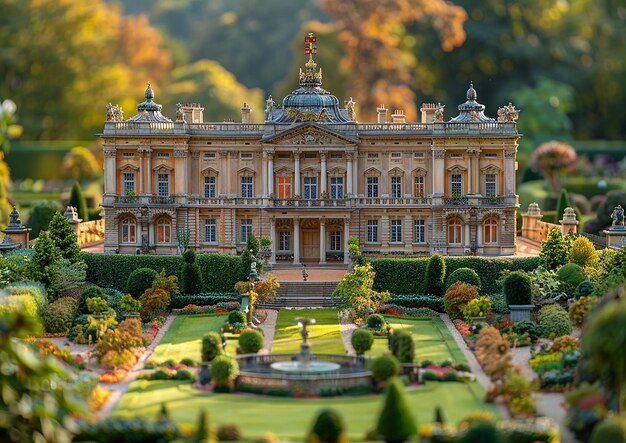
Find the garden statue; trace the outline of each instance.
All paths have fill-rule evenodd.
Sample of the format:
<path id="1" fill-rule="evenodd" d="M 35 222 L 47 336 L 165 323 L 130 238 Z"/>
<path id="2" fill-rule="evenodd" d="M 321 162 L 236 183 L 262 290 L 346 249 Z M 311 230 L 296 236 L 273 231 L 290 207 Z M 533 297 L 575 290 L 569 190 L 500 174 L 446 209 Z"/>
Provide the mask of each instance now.
<path id="1" fill-rule="evenodd" d="M 624 229 L 624 211 L 620 204 L 614 209 L 614 210 L 611 215 L 612 221 L 613 219 L 612 228 L 620 229 Z"/>
<path id="2" fill-rule="evenodd" d="M 266 121 L 270 121 L 272 120 L 272 116 L 275 103 L 273 100 L 271 95 L 269 95 L 269 97 L 266 101 Z"/>
<path id="3" fill-rule="evenodd" d="M 444 111 L 445 105 L 440 104 L 442 103 L 437 103 L 437 104 L 434 115 L 435 117 L 435 122 L 443 122 L 444 120 Z"/>
<path id="4" fill-rule="evenodd" d="M 350 98 L 346 103 L 346 108 L 348 112 L 348 117 L 349 121 L 356 121 L 356 112 L 354 107 L 356 103 L 357 102 L 354 102 L 352 97 L 350 97 Z"/>
<path id="5" fill-rule="evenodd" d="M 308 274 L 306 270 L 306 266 L 305 264 L 301 265 L 303 266 L 302 273 L 303 281 L 306 282 L 308 277 Z"/>

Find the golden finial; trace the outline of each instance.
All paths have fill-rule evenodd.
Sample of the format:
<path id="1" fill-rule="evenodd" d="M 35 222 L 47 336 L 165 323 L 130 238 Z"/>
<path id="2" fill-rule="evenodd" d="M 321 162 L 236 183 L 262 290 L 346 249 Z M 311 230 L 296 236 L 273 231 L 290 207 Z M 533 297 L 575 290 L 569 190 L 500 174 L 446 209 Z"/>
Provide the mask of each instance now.
<path id="1" fill-rule="evenodd" d="M 313 54 L 317 54 L 317 48 L 315 44 L 313 43 L 316 43 L 317 39 L 311 31 L 304 39 L 305 43 L 305 48 L 304 53 L 309 55 L 309 61 L 307 64 L 307 68 L 309 64 L 309 63 L 313 63 L 314 67 L 316 65 L 315 64 L 313 60 Z"/>

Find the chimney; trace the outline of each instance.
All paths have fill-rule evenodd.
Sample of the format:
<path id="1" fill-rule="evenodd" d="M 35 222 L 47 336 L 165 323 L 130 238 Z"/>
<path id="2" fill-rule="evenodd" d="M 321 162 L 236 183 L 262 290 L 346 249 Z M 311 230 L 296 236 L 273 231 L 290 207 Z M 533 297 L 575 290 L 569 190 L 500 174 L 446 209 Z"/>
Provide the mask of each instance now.
<path id="1" fill-rule="evenodd" d="M 378 123 L 386 123 L 387 109 L 386 109 L 384 104 L 381 104 L 380 107 L 377 108 Z"/>
<path id="2" fill-rule="evenodd" d="M 403 110 L 395 110 L 395 111 L 391 116 L 392 122 L 395 123 L 406 123 L 406 118 L 404 114 Z"/>
<path id="3" fill-rule="evenodd" d="M 243 105 L 241 108 L 241 120 L 242 124 L 250 124 L 251 110 L 251 109 L 248 104 L 245 101 Z"/>
<path id="4" fill-rule="evenodd" d="M 421 109 L 420 108 L 421 114 L 421 122 L 424 123 L 431 123 L 435 121 L 435 113 L 436 109 L 434 103 L 423 103 Z"/>
<path id="5" fill-rule="evenodd" d="M 188 123 L 203 123 L 203 114 L 204 108 L 201 107 L 200 103 L 187 103 L 182 105 L 182 109 L 184 117 L 184 120 Z"/>

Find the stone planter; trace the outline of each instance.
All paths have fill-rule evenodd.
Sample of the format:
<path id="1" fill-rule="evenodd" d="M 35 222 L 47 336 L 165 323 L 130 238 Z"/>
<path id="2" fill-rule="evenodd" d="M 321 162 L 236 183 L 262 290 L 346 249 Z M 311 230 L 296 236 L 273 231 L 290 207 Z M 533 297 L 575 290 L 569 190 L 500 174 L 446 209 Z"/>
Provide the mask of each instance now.
<path id="1" fill-rule="evenodd" d="M 514 322 L 518 322 L 524 320 L 530 320 L 530 315 L 535 306 L 536 305 L 509 305 L 510 312 L 510 319 Z"/>
<path id="2" fill-rule="evenodd" d="M 484 324 L 486 321 L 486 317 L 484 316 L 479 316 L 475 317 L 472 317 L 472 323 L 475 324 Z"/>
<path id="3" fill-rule="evenodd" d="M 123 312 L 124 319 L 125 318 L 138 318 L 140 317 L 140 313 L 138 312 Z"/>

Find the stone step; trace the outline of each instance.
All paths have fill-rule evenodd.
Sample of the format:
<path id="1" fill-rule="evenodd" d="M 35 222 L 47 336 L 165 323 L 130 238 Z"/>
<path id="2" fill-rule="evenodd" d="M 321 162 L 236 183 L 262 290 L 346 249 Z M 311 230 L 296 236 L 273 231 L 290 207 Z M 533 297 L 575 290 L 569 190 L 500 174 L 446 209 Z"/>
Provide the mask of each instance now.
<path id="1" fill-rule="evenodd" d="M 275 298 L 269 302 L 261 305 L 268 308 L 291 307 L 328 307 L 340 305 L 340 299 L 333 300 L 331 296 L 338 282 L 282 282 Z"/>

